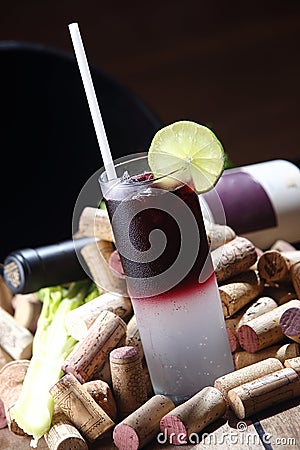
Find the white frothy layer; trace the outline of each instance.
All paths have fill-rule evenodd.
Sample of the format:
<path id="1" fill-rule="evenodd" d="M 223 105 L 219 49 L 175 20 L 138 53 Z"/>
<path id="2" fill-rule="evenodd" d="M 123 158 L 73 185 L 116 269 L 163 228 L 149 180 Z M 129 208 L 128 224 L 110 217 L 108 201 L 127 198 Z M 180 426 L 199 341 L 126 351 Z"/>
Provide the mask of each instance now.
<path id="1" fill-rule="evenodd" d="M 167 295 L 159 296 L 154 300 L 143 299 L 133 300 L 133 304 L 149 371 L 155 393 L 165 395 L 178 404 L 189 398 L 204 387 L 213 384 L 215 379 L 234 370 L 230 348 L 227 336 L 224 318 L 215 276 L 203 284 L 190 288 L 187 292 L 179 291 L 168 298 Z"/>

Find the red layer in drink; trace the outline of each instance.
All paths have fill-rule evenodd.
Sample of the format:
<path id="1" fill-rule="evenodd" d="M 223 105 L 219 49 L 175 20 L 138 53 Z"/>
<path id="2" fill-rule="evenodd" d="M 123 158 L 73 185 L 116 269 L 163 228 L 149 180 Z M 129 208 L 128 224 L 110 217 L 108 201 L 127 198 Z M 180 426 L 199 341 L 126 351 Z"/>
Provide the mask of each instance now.
<path id="1" fill-rule="evenodd" d="M 151 174 L 141 174 L 117 185 L 107 195 L 106 202 L 123 268 L 127 278 L 129 291 L 132 297 L 148 297 L 168 291 L 179 284 L 181 289 L 188 288 L 188 285 L 198 283 L 199 275 L 208 255 L 208 245 L 201 211 L 198 196 L 190 186 L 174 181 L 166 186 L 165 181 L 159 182 L 152 180 Z"/>

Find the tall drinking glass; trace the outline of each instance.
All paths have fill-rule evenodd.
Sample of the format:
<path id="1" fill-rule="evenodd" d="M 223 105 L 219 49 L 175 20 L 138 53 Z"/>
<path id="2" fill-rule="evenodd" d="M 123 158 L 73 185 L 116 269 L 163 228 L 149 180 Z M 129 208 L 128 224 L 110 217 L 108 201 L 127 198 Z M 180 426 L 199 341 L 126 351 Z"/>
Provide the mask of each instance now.
<path id="1" fill-rule="evenodd" d="M 128 292 L 132 302 L 151 379 L 155 393 L 166 395 L 178 404 L 189 398 L 205 386 L 212 385 L 215 379 L 233 370 L 233 364 L 216 280 L 211 261 L 198 195 L 194 190 L 188 176 L 188 168 L 172 171 L 166 176 L 154 179 L 149 168 L 146 154 L 137 154 L 118 159 L 115 164 L 118 179 L 109 181 L 104 169 L 100 175 L 99 181 L 106 204 L 118 250 L 126 277 Z"/>

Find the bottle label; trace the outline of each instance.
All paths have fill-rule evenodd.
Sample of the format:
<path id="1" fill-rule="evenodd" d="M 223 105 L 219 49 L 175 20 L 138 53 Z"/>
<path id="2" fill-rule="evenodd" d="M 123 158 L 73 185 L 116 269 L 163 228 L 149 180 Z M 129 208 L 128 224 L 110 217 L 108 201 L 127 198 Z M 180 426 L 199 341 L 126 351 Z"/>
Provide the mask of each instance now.
<path id="1" fill-rule="evenodd" d="M 227 225 L 234 229 L 237 234 L 243 234 L 277 226 L 277 217 L 271 201 L 268 195 L 260 183 L 250 174 L 242 170 L 235 169 L 227 173 L 224 172 L 217 184 L 215 188 L 221 200 L 225 213 Z M 207 203 L 214 217 L 215 217 L 213 195 L 211 191 L 203 194 L 204 199 Z"/>

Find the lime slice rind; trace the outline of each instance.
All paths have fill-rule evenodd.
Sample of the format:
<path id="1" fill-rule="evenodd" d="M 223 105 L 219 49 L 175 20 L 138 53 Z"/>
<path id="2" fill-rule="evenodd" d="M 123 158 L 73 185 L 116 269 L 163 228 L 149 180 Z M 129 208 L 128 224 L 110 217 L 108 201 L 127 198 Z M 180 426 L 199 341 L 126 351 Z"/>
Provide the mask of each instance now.
<path id="1" fill-rule="evenodd" d="M 189 173 L 194 185 L 195 189 L 198 193 L 203 193 L 208 191 L 213 188 L 219 179 L 224 169 L 224 151 L 222 145 L 213 132 L 208 128 L 195 122 L 185 121 L 179 121 L 165 127 L 158 131 L 154 137 L 150 146 L 148 157 L 149 164 L 154 176 L 160 176 L 170 174 L 170 167 L 179 169 L 187 165 L 189 166 Z"/>

